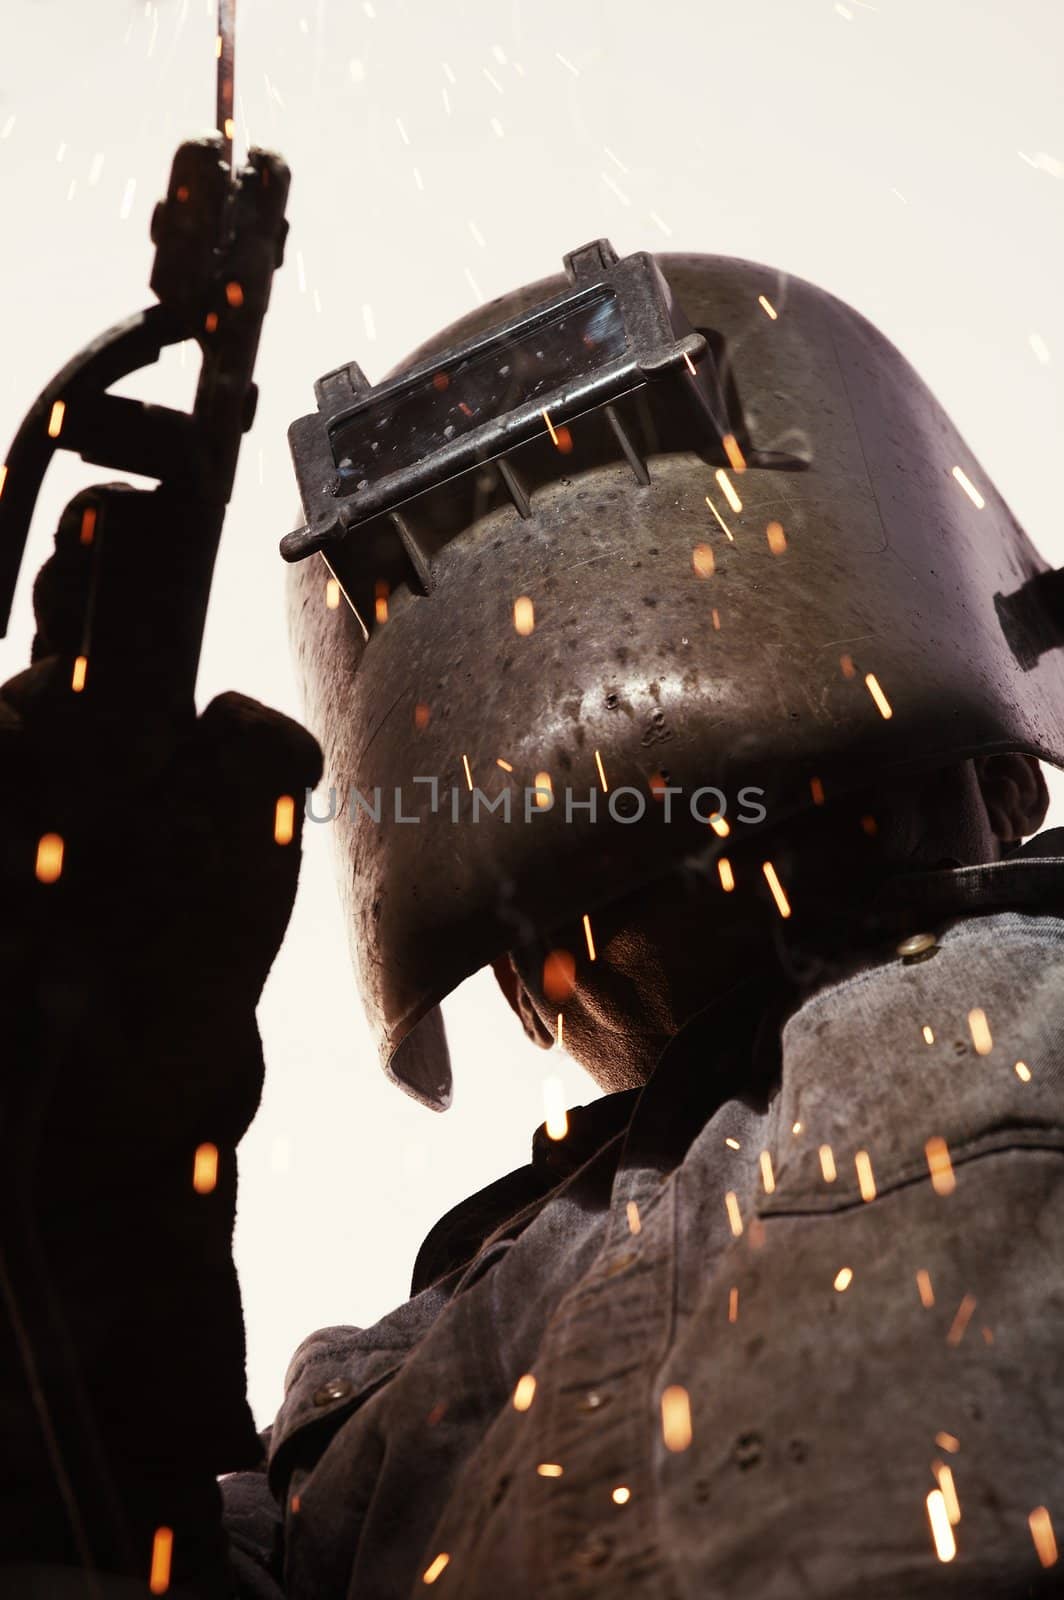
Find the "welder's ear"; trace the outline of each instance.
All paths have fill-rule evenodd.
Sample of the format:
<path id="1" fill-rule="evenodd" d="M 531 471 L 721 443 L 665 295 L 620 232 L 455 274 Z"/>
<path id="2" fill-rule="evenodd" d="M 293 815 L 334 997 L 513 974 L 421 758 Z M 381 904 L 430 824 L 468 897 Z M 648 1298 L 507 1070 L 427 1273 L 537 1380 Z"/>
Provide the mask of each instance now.
<path id="1" fill-rule="evenodd" d="M 545 1022 L 538 1012 L 526 987 L 508 952 L 491 963 L 497 981 L 510 1006 L 521 1021 L 526 1034 L 532 1042 L 541 1048 L 551 1049 L 555 1041 Z"/>
<path id="2" fill-rule="evenodd" d="M 1037 759 L 1024 754 L 1006 753 L 978 757 L 975 761 L 975 770 L 988 816 L 995 835 L 1004 844 L 1016 843 L 1033 834 L 1042 826 L 1049 804 L 1049 795 L 1044 776 Z"/>

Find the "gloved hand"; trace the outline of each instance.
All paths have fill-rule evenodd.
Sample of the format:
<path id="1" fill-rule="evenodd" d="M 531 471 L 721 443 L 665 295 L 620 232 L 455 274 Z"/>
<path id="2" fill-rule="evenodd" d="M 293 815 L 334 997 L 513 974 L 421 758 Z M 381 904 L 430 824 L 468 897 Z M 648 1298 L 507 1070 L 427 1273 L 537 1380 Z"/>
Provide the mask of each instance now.
<path id="1" fill-rule="evenodd" d="M 318 781 L 322 761 L 316 743 L 297 724 L 236 693 L 219 696 L 198 718 L 157 691 L 166 676 L 140 620 L 135 660 L 112 648 L 97 683 L 90 649 L 84 689 L 74 690 L 88 554 L 77 538 L 86 496 L 65 513 L 54 556 L 37 579 L 35 665 L 0 689 L 0 1231 L 4 1334 L 0 1380 L 6 1439 L 0 1476 L 0 1556 L 82 1562 L 88 1549 L 101 1568 L 147 1576 L 155 1527 L 174 1527 L 174 1575 L 205 1572 L 217 1555 L 215 1474 L 255 1464 L 260 1449 L 245 1400 L 243 1327 L 230 1250 L 236 1191 L 235 1147 L 258 1107 L 264 1070 L 254 1008 L 286 927 L 295 894 L 304 790 Z M 150 606 L 130 561 L 130 606 Z"/>

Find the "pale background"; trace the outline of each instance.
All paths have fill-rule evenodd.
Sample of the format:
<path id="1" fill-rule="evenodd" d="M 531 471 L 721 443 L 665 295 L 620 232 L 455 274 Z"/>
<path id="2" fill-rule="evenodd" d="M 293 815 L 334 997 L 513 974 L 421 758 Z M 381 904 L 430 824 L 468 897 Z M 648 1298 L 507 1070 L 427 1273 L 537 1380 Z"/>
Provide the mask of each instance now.
<path id="1" fill-rule="evenodd" d="M 1044 553 L 1064 563 L 1061 426 L 1064 416 L 1064 8 L 1045 0 L 511 0 L 239 0 L 237 139 L 278 147 L 294 169 L 289 256 L 276 285 L 257 375 L 263 400 L 244 453 L 219 565 L 200 680 L 201 702 L 231 686 L 298 715 L 283 622 L 279 540 L 297 503 L 284 435 L 289 420 L 312 407 L 313 378 L 353 356 L 375 380 L 411 347 L 480 300 L 558 269 L 563 252 L 603 233 L 620 249 L 688 249 L 744 255 L 808 277 L 859 307 L 917 364 Z M 574 1063 L 532 1050 L 486 975 L 471 980 L 446 1008 L 457 1072 L 456 1107 L 440 1119 L 402 1097 L 380 1074 L 354 995 L 331 880 L 328 828 L 313 828 L 292 926 L 259 1008 L 268 1069 L 264 1104 L 243 1148 L 237 1247 L 249 1332 L 251 1396 L 260 1424 L 273 1417 L 288 1356 L 302 1335 L 323 1323 L 372 1321 L 405 1296 L 417 1243 L 445 1207 L 525 1159 L 547 1074 L 561 1075 L 570 1104 L 594 1092 Z M 148 301 L 148 221 L 179 139 L 207 130 L 213 118 L 213 0 L 5 0 L 0 28 L 0 201 L 4 235 L 0 321 L 0 452 L 43 383 L 91 336 Z M 99 472 L 69 463 L 53 470 L 39 509 L 10 639 L 0 646 L 0 680 L 26 661 L 30 577 L 44 559 L 61 504 Z M 193 377 L 174 362 L 140 382 L 144 397 L 187 404 Z"/>

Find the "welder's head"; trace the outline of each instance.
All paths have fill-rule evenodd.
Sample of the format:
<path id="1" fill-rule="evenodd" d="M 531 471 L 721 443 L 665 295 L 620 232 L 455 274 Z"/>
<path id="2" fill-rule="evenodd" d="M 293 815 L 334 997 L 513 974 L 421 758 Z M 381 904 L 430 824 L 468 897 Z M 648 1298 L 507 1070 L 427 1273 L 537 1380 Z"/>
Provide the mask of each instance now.
<path id="1" fill-rule="evenodd" d="M 640 893 L 660 923 L 660 883 L 680 867 L 713 890 L 722 919 L 740 917 L 739 867 L 793 825 L 819 829 L 832 806 L 1008 750 L 1064 764 L 1064 676 L 1038 555 L 934 399 L 900 354 L 858 314 L 809 284 L 740 260 L 693 255 L 617 257 L 603 240 L 566 258 L 566 277 L 545 280 L 483 307 L 420 349 L 396 376 L 372 389 L 353 364 L 318 382 L 318 409 L 290 430 L 306 525 L 282 545 L 294 568 L 291 623 L 310 727 L 325 749 L 341 875 L 362 991 L 389 1073 L 427 1105 L 447 1104 L 451 1079 L 438 1005 L 466 976 L 551 930 L 613 915 L 607 908 Z"/>
<path id="2" fill-rule="evenodd" d="M 593 919 L 571 921 L 493 961 L 499 985 L 532 1041 L 545 1049 L 557 1044 L 560 1020 L 566 1049 L 608 1093 L 645 1083 L 664 1046 L 691 1018 L 738 982 L 762 972 L 767 992 L 779 974 L 786 933 L 796 925 L 800 935 L 835 918 L 851 927 L 884 875 L 995 861 L 1040 827 L 1050 800 L 1041 768 L 1030 756 L 1003 754 L 959 762 L 914 779 L 806 811 L 778 830 L 756 835 L 728 857 L 732 888 L 725 894 L 718 872 L 681 867 L 599 909 Z M 786 921 L 765 879 L 762 859 L 770 853 L 789 916 Z"/>

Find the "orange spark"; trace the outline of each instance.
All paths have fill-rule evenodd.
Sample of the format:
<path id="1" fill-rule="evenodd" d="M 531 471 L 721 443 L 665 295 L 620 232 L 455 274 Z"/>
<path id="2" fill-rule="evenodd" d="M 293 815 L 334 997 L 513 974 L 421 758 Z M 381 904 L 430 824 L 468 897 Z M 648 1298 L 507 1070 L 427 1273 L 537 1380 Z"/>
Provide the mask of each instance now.
<path id="1" fill-rule="evenodd" d="M 631 1491 L 627 1486 L 619 1485 L 612 1490 L 611 1497 L 614 1503 L 618 1505 L 623 1505 L 629 1502 Z"/>
<path id="2" fill-rule="evenodd" d="M 235 131 L 235 125 L 233 117 L 229 117 L 224 120 L 223 128 L 223 132 L 226 139 L 231 141 L 234 137 Z"/>
<path id="3" fill-rule="evenodd" d="M 885 720 L 889 720 L 893 715 L 893 710 L 875 675 L 871 673 L 865 675 L 865 683 L 879 712 Z"/>
<path id="4" fill-rule="evenodd" d="M 231 281 L 226 286 L 225 290 L 227 302 L 231 308 L 240 308 L 244 302 L 244 293 L 241 285 L 235 281 Z"/>
<path id="5" fill-rule="evenodd" d="M 724 1141 L 726 1146 L 727 1147 L 734 1150 L 739 1150 L 741 1146 L 739 1141 L 733 1137 L 726 1137 Z"/>
<path id="6" fill-rule="evenodd" d="M 764 1189 L 766 1194 L 772 1194 L 775 1189 L 775 1181 L 770 1152 L 764 1149 L 760 1154 L 759 1161 Z"/>
<path id="7" fill-rule="evenodd" d="M 855 677 L 857 669 L 851 655 L 845 653 L 839 657 L 840 667 L 844 677 L 851 679 Z"/>
<path id="8" fill-rule="evenodd" d="M 207 1142 L 199 1145 L 196 1149 L 194 1159 L 193 1188 L 197 1194 L 207 1194 L 213 1191 L 217 1182 L 219 1154 L 217 1147 L 212 1143 Z"/>
<path id="9" fill-rule="evenodd" d="M 734 1324 L 737 1320 L 738 1316 L 739 1298 L 739 1292 L 738 1287 L 732 1286 L 729 1293 L 728 1322 Z"/>
<path id="10" fill-rule="evenodd" d="M 919 1269 L 916 1273 L 916 1280 L 921 1303 L 925 1309 L 930 1309 L 936 1303 L 930 1276 L 926 1269 Z"/>
<path id="11" fill-rule="evenodd" d="M 1031 1079 L 1031 1072 L 1028 1066 L 1022 1060 L 1016 1062 L 1014 1070 L 1022 1082 L 1029 1082 Z"/>
<path id="12" fill-rule="evenodd" d="M 71 687 L 74 693 L 81 693 L 85 686 L 87 671 L 87 657 L 80 655 L 75 658 L 72 674 Z"/>
<path id="13" fill-rule="evenodd" d="M 932 1186 L 938 1195 L 947 1196 L 953 1193 L 956 1187 L 956 1181 L 946 1141 L 937 1135 L 927 1140 L 924 1148 L 930 1172 Z"/>
<path id="14" fill-rule="evenodd" d="M 275 808 L 274 831 L 275 842 L 280 846 L 285 846 L 291 843 L 295 832 L 295 799 L 289 795 L 282 795 L 277 800 Z"/>
<path id="15" fill-rule="evenodd" d="M 705 543 L 695 546 L 692 552 L 692 564 L 696 575 L 700 578 L 707 578 L 713 575 L 715 568 L 715 559 L 712 547 Z"/>
<path id="16" fill-rule="evenodd" d="M 154 1532 L 149 1583 L 150 1594 L 163 1595 L 169 1589 L 173 1541 L 173 1532 L 169 1527 L 160 1526 Z"/>
<path id="17" fill-rule="evenodd" d="M 672 1452 L 682 1452 L 688 1448 L 692 1439 L 692 1427 L 689 1395 L 684 1387 L 677 1385 L 670 1385 L 664 1390 L 661 1400 L 662 1428 L 665 1447 Z"/>
<path id="18" fill-rule="evenodd" d="M 534 781 L 535 802 L 537 807 L 545 809 L 551 807 L 553 794 L 550 774 L 544 771 L 536 774 Z"/>
<path id="19" fill-rule="evenodd" d="M 425 703 L 418 703 L 415 705 L 414 714 L 414 719 L 415 727 L 420 731 L 425 729 L 428 725 L 430 718 L 430 707 Z"/>
<path id="20" fill-rule="evenodd" d="M 716 835 L 721 838 L 726 838 L 730 833 L 730 827 L 722 815 L 715 813 L 709 820 L 709 824 Z"/>
<path id="21" fill-rule="evenodd" d="M 683 356 L 684 360 L 691 375 L 696 375 L 696 369 L 692 360 L 688 352 L 684 351 Z"/>
<path id="22" fill-rule="evenodd" d="M 876 1197 L 876 1188 L 870 1158 L 867 1151 L 861 1150 L 855 1154 L 855 1165 L 861 1197 L 865 1202 L 869 1202 Z"/>
<path id="23" fill-rule="evenodd" d="M 603 792 L 608 792 L 608 786 L 600 753 L 597 748 L 594 753 L 599 778 Z"/>
<path id="24" fill-rule="evenodd" d="M 595 961 L 596 955 L 589 915 L 585 913 L 582 920 L 589 957 L 590 961 Z"/>
<path id="25" fill-rule="evenodd" d="M 626 1213 L 630 1234 L 635 1235 L 639 1233 L 642 1226 L 637 1204 L 634 1200 L 627 1201 Z"/>
<path id="26" fill-rule="evenodd" d="M 791 915 L 791 907 L 773 866 L 771 862 L 763 862 L 762 869 L 780 915 L 785 919 Z"/>
<path id="27" fill-rule="evenodd" d="M 713 628 L 717 631 L 719 631 L 721 626 L 719 612 L 715 607 L 711 612 L 711 617 Z"/>
<path id="28" fill-rule="evenodd" d="M 778 319 L 778 313 L 763 293 L 758 298 L 758 303 L 770 319 L 774 321 Z"/>
<path id="29" fill-rule="evenodd" d="M 334 578 L 329 578 L 326 584 L 325 591 L 326 605 L 328 609 L 338 609 L 340 602 L 340 594 L 341 594 L 339 582 Z"/>
<path id="30" fill-rule="evenodd" d="M 722 436 L 722 444 L 732 470 L 739 474 L 746 470 L 746 461 L 738 442 L 733 434 L 729 433 Z"/>
<path id="31" fill-rule="evenodd" d="M 766 531 L 767 542 L 771 553 L 776 556 L 781 554 L 787 549 L 787 540 L 782 524 L 776 520 L 772 520 L 767 524 Z"/>
<path id="32" fill-rule="evenodd" d="M 830 1145 L 822 1145 L 818 1152 L 822 1174 L 825 1182 L 835 1182 L 837 1177 L 837 1170 L 833 1152 Z"/>
<path id="33" fill-rule="evenodd" d="M 974 1048 L 977 1054 L 981 1056 L 989 1055 L 993 1047 L 993 1042 L 985 1011 L 981 1008 L 973 1008 L 968 1015 L 968 1021 Z"/>
<path id="34" fill-rule="evenodd" d="M 732 511 L 737 514 L 742 511 L 742 503 L 724 468 L 718 468 L 715 474 L 715 478 Z"/>
<path id="35" fill-rule="evenodd" d="M 60 434 L 63 424 L 66 406 L 64 401 L 56 400 L 52 406 L 47 428 L 48 436 L 53 439 L 57 438 Z"/>
<path id="36" fill-rule="evenodd" d="M 836 1291 L 840 1293 L 845 1292 L 851 1283 L 854 1275 L 852 1269 L 848 1267 L 843 1267 L 836 1275 L 833 1281 L 833 1286 Z"/>
<path id="37" fill-rule="evenodd" d="M 941 1562 L 946 1563 L 951 1562 L 956 1554 L 956 1545 L 949 1519 L 942 1490 L 936 1489 L 929 1493 L 926 1500 L 927 1512 L 936 1553 Z"/>
<path id="38" fill-rule="evenodd" d="M 513 613 L 514 627 L 520 636 L 529 636 L 534 630 L 534 610 L 533 601 L 528 596 L 520 596 L 514 602 Z"/>
<path id="39" fill-rule="evenodd" d="M 557 1015 L 556 1028 L 556 1046 L 560 1049 L 564 1049 L 564 1020 L 563 1015 L 560 1011 Z"/>
<path id="40" fill-rule="evenodd" d="M 734 542 L 734 536 L 724 521 L 710 497 L 706 494 L 705 499 L 707 505 L 713 514 L 717 522 L 725 534 L 729 541 Z"/>
<path id="41" fill-rule="evenodd" d="M 39 840 L 37 850 L 35 871 L 37 880 L 45 884 L 55 883 L 61 875 L 63 863 L 64 845 L 62 837 L 53 833 L 46 833 Z"/>
<path id="42" fill-rule="evenodd" d="M 513 766 L 502 758 L 496 758 L 496 765 L 507 773 L 513 773 Z"/>
<path id="43" fill-rule="evenodd" d="M 929 1045 L 933 1044 L 935 1038 L 933 1030 L 930 1026 L 925 1024 L 922 1028 L 922 1036 L 925 1042 Z"/>
<path id="44" fill-rule="evenodd" d="M 821 781 L 818 777 L 813 777 L 810 781 L 810 789 L 811 795 L 814 805 L 820 806 L 825 803 L 825 798 L 823 785 Z"/>
<path id="45" fill-rule="evenodd" d="M 723 857 L 718 860 L 717 866 L 720 882 L 724 892 L 734 891 L 735 883 L 734 873 L 730 862 L 727 858 Z"/>
<path id="46" fill-rule="evenodd" d="M 81 523 L 79 540 L 82 545 L 87 546 L 93 544 L 97 519 L 97 508 L 93 506 L 86 506 L 83 511 Z"/>
<path id="47" fill-rule="evenodd" d="M 545 1115 L 545 1127 L 547 1135 L 552 1141 L 560 1141 L 567 1136 L 569 1128 L 562 1081 L 555 1077 L 547 1077 L 543 1083 L 543 1095 Z"/>
<path id="48" fill-rule="evenodd" d="M 934 1461 L 931 1466 L 942 1494 L 950 1525 L 955 1526 L 961 1521 L 961 1512 L 952 1471 L 946 1464 L 940 1461 Z"/>
<path id="49" fill-rule="evenodd" d="M 512 1402 L 514 1409 L 520 1412 L 525 1412 L 530 1408 L 535 1395 L 537 1383 L 534 1375 L 527 1373 L 519 1378 L 513 1393 Z"/>
<path id="50" fill-rule="evenodd" d="M 728 1191 L 725 1196 L 726 1209 L 732 1234 L 736 1237 L 742 1236 L 743 1228 L 742 1218 L 736 1194 L 732 1191 Z"/>
<path id="51" fill-rule="evenodd" d="M 954 1436 L 945 1432 L 939 1432 L 935 1437 L 935 1442 L 940 1448 L 955 1454 L 960 1449 L 959 1440 Z"/>
<path id="52" fill-rule="evenodd" d="M 959 466 L 954 466 L 951 474 L 977 509 L 984 509 L 985 501 L 983 496 L 964 472 Z"/>
<path id="53" fill-rule="evenodd" d="M 966 1293 L 961 1302 L 947 1336 L 947 1343 L 952 1347 L 956 1347 L 961 1342 L 976 1305 L 976 1297 Z"/>
<path id="54" fill-rule="evenodd" d="M 433 1585 L 449 1563 L 451 1557 L 445 1552 L 439 1552 L 422 1575 L 425 1585 Z"/>
<path id="55" fill-rule="evenodd" d="M 473 783 L 469 761 L 467 755 L 463 752 L 462 760 L 468 788 L 471 792 L 473 788 Z"/>
<path id="56" fill-rule="evenodd" d="M 375 620 L 379 623 L 385 623 L 388 619 L 388 598 L 390 590 L 389 585 L 385 580 L 378 580 L 375 586 Z"/>
<path id="57" fill-rule="evenodd" d="M 1028 1523 L 1040 1564 L 1045 1568 L 1055 1565 L 1058 1559 L 1058 1549 L 1050 1514 L 1045 1506 L 1036 1507 L 1029 1515 Z"/>
<path id="58" fill-rule="evenodd" d="M 218 326 L 218 316 L 216 312 L 210 311 L 205 318 L 205 332 L 212 333 L 216 331 Z"/>
<path id="59" fill-rule="evenodd" d="M 563 1474 L 564 1469 L 561 1465 L 554 1463 L 541 1463 L 536 1468 L 537 1474 L 543 1477 L 550 1478 L 560 1478 Z"/>

